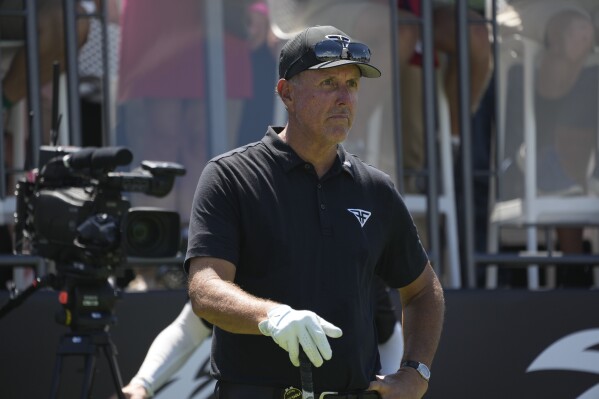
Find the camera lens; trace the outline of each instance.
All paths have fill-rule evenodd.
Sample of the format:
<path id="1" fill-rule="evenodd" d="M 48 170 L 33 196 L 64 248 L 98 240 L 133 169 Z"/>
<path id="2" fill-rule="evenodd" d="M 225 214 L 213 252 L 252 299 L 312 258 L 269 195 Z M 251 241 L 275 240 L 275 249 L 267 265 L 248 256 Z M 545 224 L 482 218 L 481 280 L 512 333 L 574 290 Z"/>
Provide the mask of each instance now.
<path id="1" fill-rule="evenodd" d="M 127 237 L 128 241 L 133 247 L 141 250 L 149 248 L 154 244 L 160 241 L 160 237 L 162 229 L 159 221 L 152 217 L 146 217 L 136 219 L 128 226 Z"/>
<path id="2" fill-rule="evenodd" d="M 123 230 L 125 238 L 124 244 L 125 248 L 125 253 L 129 256 L 146 257 L 144 258 L 157 257 L 167 257 L 176 255 L 180 240 L 180 226 L 179 217 L 176 212 L 162 210 L 158 208 L 142 207 L 130 209 L 126 218 Z"/>

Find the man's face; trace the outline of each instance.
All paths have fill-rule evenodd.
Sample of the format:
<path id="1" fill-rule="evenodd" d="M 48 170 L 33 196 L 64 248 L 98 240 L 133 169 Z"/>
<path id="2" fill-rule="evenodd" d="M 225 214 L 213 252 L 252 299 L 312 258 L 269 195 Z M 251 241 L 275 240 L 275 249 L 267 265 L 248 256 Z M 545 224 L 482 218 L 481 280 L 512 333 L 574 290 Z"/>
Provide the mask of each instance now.
<path id="1" fill-rule="evenodd" d="M 294 78 L 292 84 L 292 101 L 288 106 L 290 118 L 294 118 L 303 133 L 310 136 L 309 139 L 334 144 L 340 143 L 345 140 L 353 122 L 358 96 L 358 91 L 361 74 L 358 67 L 354 65 L 347 65 L 339 67 L 303 71 Z"/>

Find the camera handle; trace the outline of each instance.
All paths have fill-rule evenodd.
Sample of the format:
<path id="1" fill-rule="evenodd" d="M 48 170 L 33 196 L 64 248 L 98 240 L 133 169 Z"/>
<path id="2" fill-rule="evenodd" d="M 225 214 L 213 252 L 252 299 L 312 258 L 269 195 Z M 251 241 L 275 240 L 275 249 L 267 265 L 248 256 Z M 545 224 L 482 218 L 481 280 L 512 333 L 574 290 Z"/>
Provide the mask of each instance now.
<path id="1" fill-rule="evenodd" d="M 44 276 L 36 278 L 33 283 L 22 292 L 16 296 L 10 299 L 5 305 L 0 308 L 0 319 L 10 312 L 12 310 L 20 305 L 30 296 L 39 289 L 43 287 L 49 286 L 53 287 L 57 284 L 57 279 L 56 275 L 52 274 L 48 274 Z"/>

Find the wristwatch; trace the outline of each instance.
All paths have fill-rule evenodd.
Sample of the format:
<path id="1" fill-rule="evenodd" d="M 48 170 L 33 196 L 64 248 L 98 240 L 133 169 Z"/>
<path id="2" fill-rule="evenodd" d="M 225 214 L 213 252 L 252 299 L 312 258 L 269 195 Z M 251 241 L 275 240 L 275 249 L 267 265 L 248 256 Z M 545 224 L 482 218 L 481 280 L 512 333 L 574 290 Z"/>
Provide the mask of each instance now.
<path id="1" fill-rule="evenodd" d="M 415 361 L 410 360 L 406 360 L 401 363 L 401 367 L 410 367 L 415 369 L 425 381 L 429 381 L 431 373 L 430 374 L 430 369 L 423 363 Z"/>

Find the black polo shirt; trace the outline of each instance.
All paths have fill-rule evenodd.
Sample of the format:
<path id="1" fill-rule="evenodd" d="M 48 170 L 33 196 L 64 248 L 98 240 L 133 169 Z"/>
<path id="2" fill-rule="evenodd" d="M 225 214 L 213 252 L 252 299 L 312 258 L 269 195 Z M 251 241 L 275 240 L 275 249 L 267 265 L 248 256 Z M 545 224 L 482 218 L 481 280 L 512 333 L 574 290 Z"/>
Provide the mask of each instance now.
<path id="1" fill-rule="evenodd" d="M 379 364 L 372 292 L 375 288 L 374 275 L 379 275 L 390 287 L 401 287 L 413 281 L 423 270 L 428 260 L 411 217 L 389 177 L 377 169 L 362 162 L 339 146 L 337 159 L 328 173 L 319 179 L 312 165 L 303 160 L 276 135 L 282 128 L 270 128 L 262 141 L 239 148 L 211 160 L 203 171 L 196 190 L 189 228 L 189 240 L 185 266 L 188 271 L 190 257 L 206 256 L 225 259 L 236 265 L 235 283 L 252 294 L 286 304 L 297 310 L 309 309 L 344 330 L 341 338 L 329 339 L 333 353 L 332 359 L 319 368 L 314 368 L 315 391 L 365 389 L 373 379 Z M 280 387 L 300 386 L 300 371 L 290 363 L 287 353 L 268 336 L 234 334 L 215 328 L 213 339 L 212 364 L 215 377 L 229 382 Z"/>

